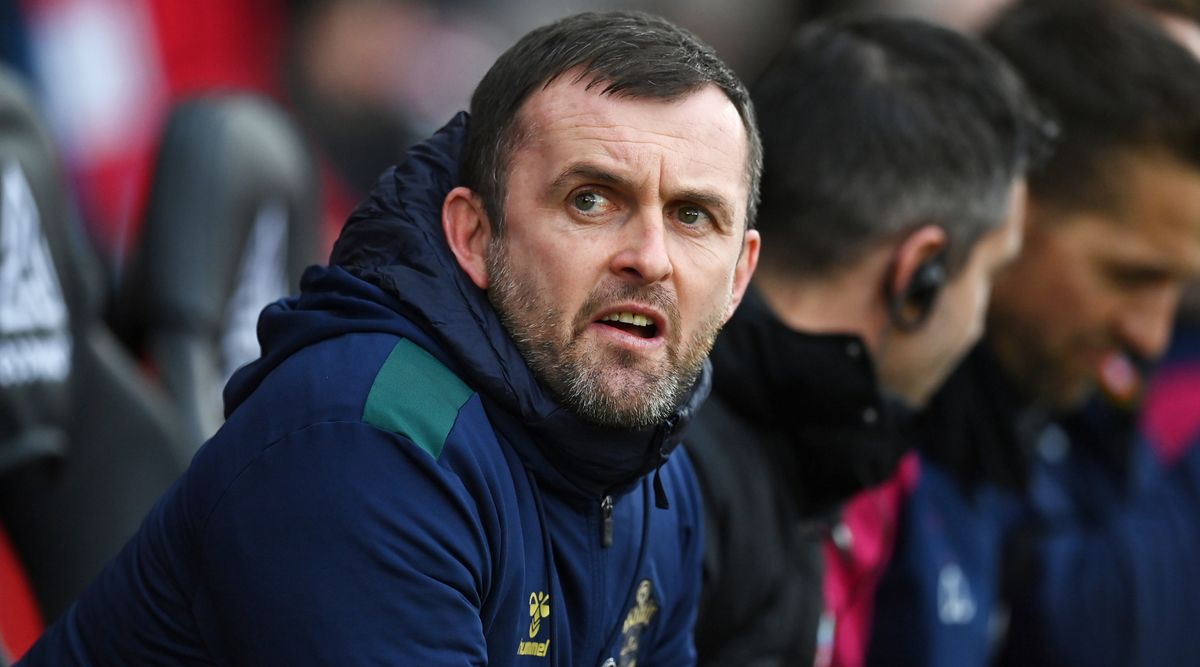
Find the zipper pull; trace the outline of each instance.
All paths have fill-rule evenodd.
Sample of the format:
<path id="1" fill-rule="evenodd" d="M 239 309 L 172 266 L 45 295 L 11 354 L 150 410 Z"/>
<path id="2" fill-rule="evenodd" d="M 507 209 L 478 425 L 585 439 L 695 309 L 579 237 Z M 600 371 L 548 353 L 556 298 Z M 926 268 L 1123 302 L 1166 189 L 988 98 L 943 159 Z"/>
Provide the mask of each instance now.
<path id="1" fill-rule="evenodd" d="M 606 495 L 602 500 L 600 504 L 602 516 L 602 547 L 607 548 L 612 546 L 614 533 L 613 506 L 613 501 L 611 495 Z"/>
<path id="2" fill-rule="evenodd" d="M 668 459 L 668 455 L 661 447 L 659 450 L 660 459 L 655 471 L 653 479 L 653 485 L 655 496 L 655 504 L 658 509 L 669 509 L 669 504 L 664 485 L 661 479 L 661 469 Z"/>

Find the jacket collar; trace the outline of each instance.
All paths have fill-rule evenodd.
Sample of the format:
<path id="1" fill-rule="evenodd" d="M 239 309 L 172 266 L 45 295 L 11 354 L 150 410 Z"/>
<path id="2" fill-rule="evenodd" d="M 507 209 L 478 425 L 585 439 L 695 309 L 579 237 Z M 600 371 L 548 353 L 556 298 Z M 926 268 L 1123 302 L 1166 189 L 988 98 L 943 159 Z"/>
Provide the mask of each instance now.
<path id="1" fill-rule="evenodd" d="M 972 351 L 934 397 L 915 423 L 913 433 L 917 445 L 928 459 L 947 468 L 962 486 L 972 487 L 987 482 L 1010 488 L 1022 488 L 1028 484 L 1037 439 L 1049 421 L 1050 411 L 1023 398 L 1014 384 L 1002 370 L 985 337 Z"/>
<path id="2" fill-rule="evenodd" d="M 384 174 L 370 196 L 350 217 L 334 248 L 331 262 L 388 293 L 395 301 L 395 310 L 418 326 L 443 349 L 452 368 L 483 396 L 494 424 L 543 480 L 560 480 L 587 497 L 626 490 L 647 473 L 660 467 L 681 439 L 683 431 L 709 390 L 707 368 L 682 406 L 662 424 L 641 430 L 618 430 L 589 423 L 563 407 L 533 375 L 485 296 L 459 267 L 446 242 L 441 225 L 441 206 L 446 193 L 458 184 L 459 156 L 466 142 L 467 115 L 462 112 L 433 137 L 410 150 L 404 161 Z"/>
<path id="3" fill-rule="evenodd" d="M 859 337 L 846 334 L 811 334 L 789 328 L 776 315 L 752 287 L 717 341 L 713 354 L 715 392 L 732 410 L 763 431 L 780 436 L 762 439 L 792 485 L 802 513 L 822 511 L 860 489 L 884 480 L 892 472 L 902 453 L 895 429 L 909 414 L 904 405 L 881 392 L 869 352 Z"/>

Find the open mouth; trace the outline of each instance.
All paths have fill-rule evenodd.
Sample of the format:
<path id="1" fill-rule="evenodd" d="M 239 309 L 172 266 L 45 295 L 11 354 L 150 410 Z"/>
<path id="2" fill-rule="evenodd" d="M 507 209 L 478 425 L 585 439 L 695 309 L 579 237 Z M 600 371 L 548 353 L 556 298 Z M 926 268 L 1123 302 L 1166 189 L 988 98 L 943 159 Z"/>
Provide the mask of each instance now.
<path id="1" fill-rule="evenodd" d="M 646 339 L 655 338 L 658 334 L 658 328 L 653 319 L 641 314 L 629 312 L 615 312 L 598 319 L 599 323 L 616 328 L 633 335 Z"/>

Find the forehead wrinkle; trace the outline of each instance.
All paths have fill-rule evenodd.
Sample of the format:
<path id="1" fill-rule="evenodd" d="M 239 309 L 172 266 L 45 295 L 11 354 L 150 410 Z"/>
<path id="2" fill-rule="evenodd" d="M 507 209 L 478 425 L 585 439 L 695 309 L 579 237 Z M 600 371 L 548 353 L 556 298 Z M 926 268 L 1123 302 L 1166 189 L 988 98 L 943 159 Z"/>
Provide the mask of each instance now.
<path id="1" fill-rule="evenodd" d="M 709 152 L 728 152 L 719 149 L 706 139 L 732 139 L 742 150 L 737 152 L 748 152 L 747 138 L 739 116 L 733 111 L 727 120 L 732 122 L 733 128 L 727 127 L 715 117 L 698 122 L 688 123 L 686 127 L 697 129 L 696 133 L 688 133 L 685 127 L 678 124 L 652 128 L 632 125 L 607 118 L 603 112 L 591 107 L 585 100 L 547 97 L 531 100 L 524 110 L 541 117 L 537 127 L 549 129 L 557 125 L 564 126 L 569 131 L 582 133 L 579 138 L 633 144 L 651 144 L 657 147 L 666 147 L 677 153 L 685 152 L 684 146 L 693 142 L 701 144 Z M 639 139 L 639 135 L 652 135 L 669 141 L 664 143 L 649 137 Z M 700 131 L 718 136 L 700 138 Z M 707 162 L 713 167 L 718 163 Z"/>
<path id="2" fill-rule="evenodd" d="M 628 137 L 601 140 L 606 149 L 614 158 L 627 160 L 631 163 L 639 165 L 652 159 L 657 162 L 661 181 L 666 174 L 667 161 L 664 156 L 656 151 L 640 151 L 636 149 L 645 146 L 663 150 L 686 165 L 703 167 L 714 172 L 719 172 L 724 164 L 721 160 L 708 158 L 714 153 L 725 156 L 725 152 L 706 144 L 702 144 L 706 150 L 695 156 L 684 143 L 690 139 L 681 135 L 655 133 L 656 135 L 674 138 L 676 142 L 665 144 L 648 139 L 639 139 Z M 703 176 L 699 179 L 688 179 L 696 173 L 694 169 L 676 170 L 674 178 L 681 181 L 690 180 L 708 181 L 712 179 Z M 700 186 L 681 185 L 679 189 L 694 190 L 711 190 L 715 188 L 711 183 Z"/>
<path id="3" fill-rule="evenodd" d="M 664 150 L 691 164 L 699 164 L 714 170 L 721 169 L 722 160 L 707 158 L 711 153 L 719 153 L 721 157 L 727 158 L 731 157 L 725 152 L 706 143 L 699 142 L 706 150 L 698 156 L 691 156 L 687 143 L 694 140 L 684 135 L 679 135 L 618 125 L 609 126 L 598 124 L 588 125 L 574 124 L 569 127 L 580 134 L 568 138 L 568 141 L 596 141 L 614 158 L 635 163 L 640 162 L 653 155 L 655 151 L 636 150 L 643 147 Z M 651 134 L 658 137 L 667 137 L 673 141 L 668 142 L 656 141 L 653 137 L 639 138 L 633 134 Z M 631 132 L 618 132 L 622 129 L 627 129 Z M 618 131 L 615 137 L 612 131 Z"/>
<path id="4" fill-rule="evenodd" d="M 596 109 L 597 102 L 617 104 L 656 104 L 664 108 L 678 108 L 704 95 L 718 95 L 723 105 L 720 113 L 711 113 L 702 118 L 692 118 L 689 126 L 698 128 L 702 126 L 718 134 L 734 139 L 734 143 L 748 145 L 749 140 L 741 117 L 732 102 L 714 85 L 710 84 L 680 98 L 663 100 L 634 97 L 615 97 L 581 89 L 581 83 L 559 79 L 548 84 L 529 98 L 519 109 L 520 113 L 537 111 L 547 120 L 546 125 L 562 122 L 570 126 L 582 127 L 588 125 L 607 126 L 611 129 L 624 127 L 636 132 L 650 132 L 685 141 L 691 139 L 692 135 L 682 130 L 672 133 L 670 125 L 652 129 L 607 122 L 606 111 L 611 111 L 611 107 Z"/>
<path id="5" fill-rule="evenodd" d="M 572 176 L 591 176 L 603 181 L 649 190 L 651 181 L 657 181 L 657 191 L 674 193 L 670 198 L 700 199 L 704 203 L 725 204 L 724 209 L 732 215 L 732 207 L 729 203 L 732 193 L 726 193 L 710 178 L 692 178 L 678 170 L 672 174 L 664 155 L 656 150 L 648 151 L 638 150 L 642 145 L 657 149 L 664 148 L 660 142 L 624 139 L 616 140 L 606 139 L 595 144 L 585 153 L 564 168 L 555 182 L 560 183 Z M 666 147 L 672 155 L 690 165 L 702 165 L 715 171 L 720 168 L 718 164 L 703 160 L 691 159 L 687 153 L 674 147 Z M 590 158 L 598 152 L 604 156 L 598 159 Z"/>
<path id="6" fill-rule="evenodd" d="M 582 162 L 585 155 L 604 155 L 598 165 L 645 190 L 656 174 L 660 198 L 678 199 L 677 193 L 707 193 L 705 199 L 727 202 L 720 213 L 728 215 L 730 225 L 735 225 L 742 206 L 733 203 L 743 198 L 737 188 L 748 188 L 749 140 L 742 121 L 731 102 L 724 100 L 726 107 L 722 112 L 685 119 L 683 123 L 662 123 L 657 126 L 634 125 L 623 119 L 608 116 L 614 109 L 594 106 L 604 97 L 593 93 L 583 96 L 555 93 L 554 88 L 569 86 L 558 80 L 529 99 L 520 112 L 530 140 L 556 151 L 569 151 L 572 143 L 587 143 L 584 151 L 574 151 L 575 163 Z M 738 166 L 736 179 L 723 173 L 734 160 Z M 702 90 L 682 100 L 662 102 L 666 106 L 682 104 Z M 635 104 L 646 100 L 630 99 L 629 104 Z M 668 169 L 668 162 L 683 168 Z M 557 130 L 561 137 L 549 138 Z"/>

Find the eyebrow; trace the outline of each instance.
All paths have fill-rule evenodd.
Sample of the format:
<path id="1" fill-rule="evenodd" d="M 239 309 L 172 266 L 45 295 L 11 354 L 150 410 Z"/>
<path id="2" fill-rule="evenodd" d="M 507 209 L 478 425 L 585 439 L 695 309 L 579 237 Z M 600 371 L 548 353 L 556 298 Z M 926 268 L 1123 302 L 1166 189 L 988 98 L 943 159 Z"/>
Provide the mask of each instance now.
<path id="1" fill-rule="evenodd" d="M 1142 281 L 1153 281 L 1177 279 L 1186 281 L 1192 272 L 1180 265 L 1170 262 L 1166 263 L 1138 258 L 1119 258 L 1112 261 L 1110 269 L 1126 277 L 1132 277 Z"/>
<path id="2" fill-rule="evenodd" d="M 574 180 L 585 180 L 597 182 L 634 191 L 635 187 L 631 181 L 612 172 L 588 163 L 574 163 L 562 171 L 552 182 L 551 187 L 558 190 Z M 683 200 L 699 205 L 711 211 L 718 220 L 720 227 L 732 227 L 734 219 L 732 205 L 723 197 L 710 191 L 687 189 L 672 193 L 672 200 Z"/>
<path id="3" fill-rule="evenodd" d="M 626 179 L 622 178 L 611 172 L 587 163 L 576 163 L 569 166 L 555 178 L 551 185 L 552 189 L 558 189 L 563 187 L 571 181 L 579 179 L 593 181 L 598 181 L 610 185 L 627 187 L 632 189 L 632 184 Z"/>

